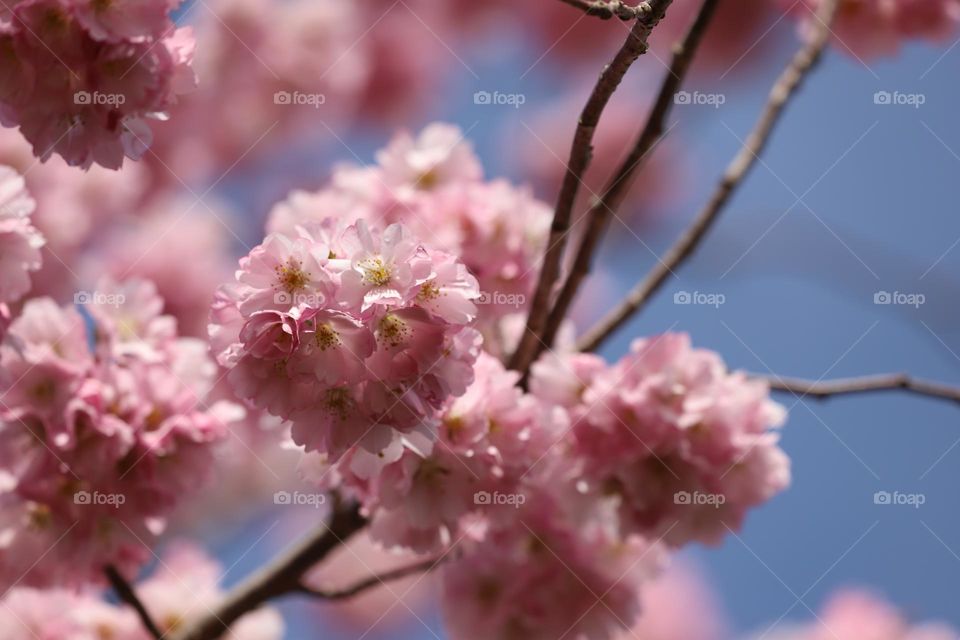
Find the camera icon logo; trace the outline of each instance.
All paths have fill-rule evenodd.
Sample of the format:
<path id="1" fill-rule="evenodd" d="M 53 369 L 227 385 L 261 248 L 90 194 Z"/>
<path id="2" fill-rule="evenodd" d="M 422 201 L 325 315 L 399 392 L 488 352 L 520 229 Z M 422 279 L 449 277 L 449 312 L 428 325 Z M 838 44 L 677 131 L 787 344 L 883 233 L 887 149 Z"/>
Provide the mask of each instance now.
<path id="1" fill-rule="evenodd" d="M 486 491 L 479 491 L 474 494 L 474 503 L 477 505 L 492 505 L 492 497 L 490 493 Z"/>
<path id="2" fill-rule="evenodd" d="M 692 500 L 691 494 L 686 491 L 679 491 L 674 494 L 674 503 L 678 505 L 687 505 L 691 504 Z"/>
<path id="3" fill-rule="evenodd" d="M 878 105 L 888 105 L 892 103 L 892 94 L 887 91 L 877 91 L 874 95 L 874 103 Z"/>
<path id="4" fill-rule="evenodd" d="M 84 291 L 80 291 L 74 294 L 74 304 L 79 305 L 83 305 L 90 304 L 93 300 L 93 295 L 89 292 Z"/>
<path id="5" fill-rule="evenodd" d="M 92 497 L 90 492 L 86 491 L 79 491 L 74 494 L 74 503 L 78 505 L 90 505 L 92 502 Z"/>
<path id="6" fill-rule="evenodd" d="M 679 291 L 674 294 L 674 304 L 687 305 L 692 303 L 692 297 L 690 293 L 686 291 Z"/>
<path id="7" fill-rule="evenodd" d="M 287 491 L 278 491 L 274 493 L 273 500 L 274 504 L 281 505 L 288 505 L 292 504 L 292 494 Z"/>
<path id="8" fill-rule="evenodd" d="M 292 103 L 292 94 L 287 91 L 281 90 L 274 93 L 273 99 L 275 104 L 280 105 L 288 105 Z"/>
<path id="9" fill-rule="evenodd" d="M 889 505 L 892 501 L 892 497 L 890 492 L 884 491 L 876 491 L 873 498 L 874 504 L 881 505 Z"/>
<path id="10" fill-rule="evenodd" d="M 293 296 L 289 292 L 285 291 L 278 291 L 274 296 L 274 303 L 282 305 L 288 305 L 293 303 Z"/>
<path id="11" fill-rule="evenodd" d="M 92 97 L 90 92 L 84 91 L 79 91 L 74 93 L 74 103 L 78 105 L 90 105 L 92 102 Z"/>
<path id="12" fill-rule="evenodd" d="M 887 305 L 892 304 L 892 297 L 890 293 L 885 291 L 879 291 L 874 294 L 874 304 Z"/>
<path id="13" fill-rule="evenodd" d="M 473 99 L 475 104 L 480 105 L 488 105 L 492 103 L 492 95 L 490 92 L 481 90 L 474 93 Z"/>
<path id="14" fill-rule="evenodd" d="M 692 100 L 692 94 L 687 91 L 680 91 L 675 94 L 674 98 L 675 104 L 682 105 L 687 105 L 691 104 Z"/>

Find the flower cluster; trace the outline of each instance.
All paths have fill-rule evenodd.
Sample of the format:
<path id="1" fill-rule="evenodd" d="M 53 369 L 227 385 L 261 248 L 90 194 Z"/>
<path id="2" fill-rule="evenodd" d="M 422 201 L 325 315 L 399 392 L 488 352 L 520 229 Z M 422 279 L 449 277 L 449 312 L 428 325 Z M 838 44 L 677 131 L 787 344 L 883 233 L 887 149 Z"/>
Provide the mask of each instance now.
<path id="1" fill-rule="evenodd" d="M 334 469 L 328 471 L 316 456 L 304 460 L 305 473 L 331 488 L 338 487 L 359 501 L 372 520 L 371 532 L 375 539 L 389 547 L 401 547 L 421 552 L 438 551 L 462 536 L 469 517 L 482 514 L 496 519 L 500 515 L 511 516 L 525 501 L 524 490 L 540 476 L 529 473 L 568 427 L 564 412 L 544 405 L 518 388 L 519 373 L 507 371 L 498 360 L 483 352 L 476 362 L 475 381 L 464 395 L 448 402 L 441 415 L 441 425 L 435 442 L 419 434 L 410 434 L 377 457 L 355 447 Z"/>
<path id="2" fill-rule="evenodd" d="M 148 640 L 152 638 L 132 609 L 125 605 L 108 604 L 95 593 L 55 589 L 41 591 L 25 587 L 18 587 L 9 591 L 0 602 L 0 640 L 24 640 L 28 638 L 42 638 L 46 640 L 100 640 L 112 638 L 127 640 Z M 176 543 L 162 556 L 158 570 L 149 578 L 136 585 L 136 592 L 163 635 L 172 634 L 189 617 L 204 613 L 222 597 L 218 584 L 223 569 L 199 549 L 185 543 Z M 240 618 L 224 637 L 228 640 L 279 640 L 283 634 L 283 623 L 278 613 L 270 609 L 261 609 Z"/>
<path id="3" fill-rule="evenodd" d="M 692 348 L 686 334 L 667 334 L 633 342 L 630 353 L 610 368 L 591 355 L 551 356 L 534 365 L 533 393 L 565 404 L 570 409 L 575 451 L 584 466 L 583 480 L 598 494 L 612 497 L 618 502 L 624 530 L 660 538 L 675 546 L 694 541 L 716 543 L 731 529 L 739 528 L 748 509 L 761 504 L 789 485 L 789 460 L 777 445 L 778 435 L 770 429 L 779 426 L 786 415 L 782 407 L 770 400 L 766 383 L 750 380 L 741 372 L 730 373 L 715 352 Z"/>
<path id="4" fill-rule="evenodd" d="M 0 164 L 0 305 L 16 301 L 30 290 L 30 272 L 35 271 L 41 267 L 41 255 L 40 250 L 44 243 L 44 238 L 30 222 L 30 217 L 36 204 L 26 191 L 23 178 L 12 168 Z"/>
<path id="5" fill-rule="evenodd" d="M 381 230 L 361 221 L 342 229 L 332 220 L 299 227 L 293 235 L 273 233 L 241 260 L 235 283 L 218 290 L 210 332 L 214 350 L 239 396 L 259 408 L 291 421 L 294 440 L 310 451 L 318 451 L 335 459 L 356 444 L 375 456 L 389 448 L 402 434 L 431 429 L 436 412 L 449 397 L 461 395 L 473 379 L 473 363 L 479 351 L 480 335 L 467 325 L 476 317 L 474 302 L 479 296 L 476 279 L 450 254 L 424 248 L 403 225 L 395 224 Z"/>
<path id="6" fill-rule="evenodd" d="M 860 57 L 872 57 L 896 53 L 904 42 L 914 39 L 941 40 L 952 37 L 960 24 L 960 2 L 956 0 L 840 0 L 836 20 L 831 29 L 839 49 Z M 816 27 L 815 14 L 823 0 L 804 0 L 803 3 L 780 3 L 792 8 L 802 21 L 802 29 L 807 32 Z"/>
<path id="7" fill-rule="evenodd" d="M 10 326 L 0 350 L 4 399 L 0 408 L 0 478 L 0 584 L 66 586 L 100 578 L 103 564 L 112 563 L 128 573 L 145 559 L 147 542 L 163 529 L 165 517 L 182 496 L 199 485 L 212 461 L 212 445 L 225 435 L 225 423 L 238 417 L 239 407 L 221 402 L 209 408 L 201 406 L 217 371 L 202 341 L 178 338 L 174 319 L 159 314 L 163 304 L 150 282 L 134 281 L 118 284 L 103 280 L 94 292 L 79 292 L 74 300 L 86 311 L 87 319 L 72 307 L 61 307 L 48 298 L 30 299 Z"/>
<path id="8" fill-rule="evenodd" d="M 121 166 L 124 156 L 139 158 L 153 137 L 145 119 L 162 117 L 175 101 L 177 95 L 191 89 L 195 81 L 190 65 L 194 44 L 190 29 L 176 29 L 168 15 L 176 7 L 168 0 L 106 2 L 55 0 L 18 0 L 0 11 L 0 49 L 3 53 L 0 65 L 0 105 L 5 126 L 17 126 L 34 148 L 34 153 L 43 160 L 56 151 L 70 164 L 85 167 L 95 163 L 114 169 Z"/>
<path id="9" fill-rule="evenodd" d="M 416 433 L 406 434 L 377 456 L 355 446 L 333 467 L 320 456 L 307 456 L 302 467 L 307 477 L 357 500 L 371 521 L 371 536 L 388 547 L 435 553 L 446 550 L 458 557 L 444 569 L 446 613 L 455 638 L 556 638 L 568 631 L 572 637 L 606 638 L 634 623 L 641 582 L 658 566 L 665 549 L 693 541 L 716 542 L 724 533 L 740 527 L 747 510 L 767 500 L 789 482 L 789 466 L 772 430 L 783 418 L 782 408 L 770 401 L 765 384 L 728 371 L 715 353 L 691 348 L 688 336 L 670 334 L 636 342 L 630 354 L 611 367 L 597 356 L 561 352 L 547 355 L 535 365 L 529 394 L 518 387 L 519 377 L 486 352 L 475 363 L 475 380 L 463 396 L 447 401 L 435 441 Z M 601 593 L 607 607 L 594 607 Z"/>
<path id="10" fill-rule="evenodd" d="M 548 206 L 534 198 L 528 190 L 515 187 L 504 180 L 483 181 L 481 165 L 460 130 L 450 124 L 433 123 L 415 137 L 407 133 L 398 134 L 386 148 L 377 153 L 377 164 L 369 167 L 343 166 L 335 171 L 329 186 L 317 192 L 296 191 L 272 210 L 267 231 L 291 232 L 297 225 L 332 215 L 350 219 L 360 216 L 374 224 L 404 223 L 431 246 L 457 255 L 478 279 L 483 296 L 479 301 L 483 320 L 494 319 L 523 308 L 535 284 L 539 271 L 539 260 L 549 232 L 552 214 Z"/>

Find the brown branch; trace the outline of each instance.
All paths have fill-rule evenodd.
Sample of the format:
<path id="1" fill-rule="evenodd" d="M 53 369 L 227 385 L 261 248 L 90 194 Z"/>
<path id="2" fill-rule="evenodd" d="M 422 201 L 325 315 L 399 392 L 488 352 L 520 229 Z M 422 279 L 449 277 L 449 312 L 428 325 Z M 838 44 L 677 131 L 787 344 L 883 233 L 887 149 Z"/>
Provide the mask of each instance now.
<path id="1" fill-rule="evenodd" d="M 610 180 L 596 203 L 592 205 L 587 215 L 589 222 L 568 277 L 548 317 L 534 360 L 542 350 L 551 346 L 562 323 L 583 281 L 590 272 L 594 254 L 611 218 L 616 212 L 630 188 L 637 171 L 663 134 L 666 120 L 671 110 L 676 92 L 680 89 L 720 0 L 704 0 L 699 13 L 682 40 L 675 45 L 670 66 L 662 84 L 659 93 L 645 125 L 630 152 Z"/>
<path id="2" fill-rule="evenodd" d="M 127 604 L 135 610 L 143 625 L 154 639 L 161 640 L 163 634 L 152 618 L 144 605 L 137 595 L 134 589 L 113 565 L 108 565 L 104 568 L 104 572 L 108 580 L 119 599 Z"/>
<path id="3" fill-rule="evenodd" d="M 570 227 L 573 206 L 583 175 L 590 163 L 594 131 L 607 104 L 632 63 L 647 50 L 649 35 L 664 15 L 672 0 L 652 0 L 639 6 L 644 8 L 631 29 L 627 38 L 612 60 L 601 73 L 580 115 L 571 148 L 570 156 L 557 201 L 553 220 L 541 267 L 538 283 L 532 300 L 525 330 L 515 351 L 509 361 L 508 367 L 525 372 L 532 361 L 550 307 L 554 286 L 559 278 L 566 240 Z"/>
<path id="4" fill-rule="evenodd" d="M 623 21 L 627 21 L 639 17 L 645 10 L 642 4 L 639 6 L 631 6 L 619 0 L 560 0 L 564 3 L 584 11 L 588 15 L 595 16 L 605 20 L 616 17 Z"/>
<path id="5" fill-rule="evenodd" d="M 324 600 L 334 601 L 348 599 L 357 595 L 367 590 L 390 582 L 421 573 L 429 573 L 439 566 L 446 558 L 442 556 L 437 558 L 432 558 L 367 577 L 350 586 L 335 590 L 325 590 L 315 589 L 305 585 L 300 585 L 299 592 Z"/>
<path id="6" fill-rule="evenodd" d="M 905 373 L 895 373 L 822 381 L 814 381 L 795 378 L 785 378 L 773 375 L 750 374 L 754 378 L 766 381 L 772 389 L 790 392 L 796 395 L 813 397 L 823 399 L 833 396 L 895 390 L 902 390 L 929 397 L 949 400 L 960 403 L 960 387 L 954 387 L 942 383 L 917 379 Z"/>
<path id="7" fill-rule="evenodd" d="M 578 345 L 581 350 L 591 351 L 597 348 L 643 306 L 662 285 L 670 274 L 694 252 L 733 194 L 753 167 L 769 141 L 773 130 L 780 119 L 786 105 L 819 60 L 826 45 L 830 33 L 829 26 L 836 11 L 838 0 L 828 0 L 821 5 L 817 18 L 817 27 L 812 37 L 795 55 L 772 88 L 765 109 L 746 142 L 734 158 L 705 208 L 701 211 L 690 226 L 644 279 L 627 296 L 620 305 L 599 322 L 582 337 Z"/>
<path id="8" fill-rule="evenodd" d="M 365 526 L 366 522 L 355 505 L 336 505 L 330 522 L 261 569 L 226 595 L 223 601 L 210 612 L 186 626 L 183 630 L 170 636 L 172 640 L 215 640 L 228 630 L 229 626 L 244 614 L 256 609 L 271 599 L 300 591 L 302 578 L 305 573 L 337 547 Z"/>

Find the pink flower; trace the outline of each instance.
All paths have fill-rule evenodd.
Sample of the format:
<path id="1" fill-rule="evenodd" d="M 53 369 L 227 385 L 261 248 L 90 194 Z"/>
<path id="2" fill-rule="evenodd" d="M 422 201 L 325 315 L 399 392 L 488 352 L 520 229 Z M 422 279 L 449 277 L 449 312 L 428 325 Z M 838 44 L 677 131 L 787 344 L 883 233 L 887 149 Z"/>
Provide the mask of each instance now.
<path id="1" fill-rule="evenodd" d="M 221 288 L 215 303 L 211 333 L 214 350 L 239 396 L 279 417 L 291 420 L 294 441 L 312 451 L 319 451 L 336 459 L 356 444 L 375 454 L 398 442 L 399 435 L 435 421 L 435 414 L 449 397 L 461 394 L 472 380 L 472 365 L 479 352 L 478 334 L 468 326 L 477 313 L 471 301 L 479 296 L 475 281 L 463 265 L 446 254 L 426 249 L 402 225 L 394 224 L 381 231 L 362 220 L 345 228 L 330 219 L 304 221 L 288 233 L 273 233 L 241 261 L 236 283 Z"/>
<path id="2" fill-rule="evenodd" d="M 85 322 L 72 307 L 61 308 L 48 299 L 32 299 L 11 326 L 0 348 L 0 362 L 4 371 L 1 439 L 0 475 L 6 480 L 0 490 L 0 586 L 22 578 L 27 585 L 75 585 L 100 580 L 103 563 L 113 563 L 128 573 L 146 560 L 145 542 L 162 531 L 165 518 L 182 496 L 202 483 L 212 463 L 212 447 L 226 436 L 228 422 L 237 418 L 230 405 L 217 403 L 208 408 L 201 406 L 217 372 L 200 341 L 177 338 L 172 319 L 158 314 L 163 304 L 149 282 L 103 283 L 101 289 L 80 300 L 89 310 L 96 343 L 88 341 Z"/>
<path id="3" fill-rule="evenodd" d="M 245 315 L 254 310 L 267 308 L 284 310 L 311 303 L 316 307 L 323 303 L 332 290 L 333 284 L 326 265 L 330 251 L 328 247 L 314 244 L 306 238 L 298 237 L 291 238 L 280 234 L 272 234 L 241 260 L 237 280 L 243 288 L 240 308 Z"/>
<path id="4" fill-rule="evenodd" d="M 12 19 L 0 38 L 3 47 L 16 53 L 5 64 L 4 75 L 18 80 L 21 90 L 0 95 L 6 126 L 17 126 L 43 161 L 56 151 L 70 164 L 89 168 L 94 162 L 113 169 L 120 168 L 124 157 L 139 158 L 149 144 L 152 135 L 145 119 L 161 117 L 176 102 L 176 96 L 194 85 L 189 69 L 192 52 L 190 30 L 174 30 L 168 14 L 173 8 L 167 0 L 123 0 L 105 7 L 94 3 L 59 0 L 20 0 L 13 5 Z"/>
<path id="5" fill-rule="evenodd" d="M 45 242 L 43 236 L 30 224 L 29 217 L 34 209 L 35 203 L 26 192 L 23 178 L 10 168 L 0 165 L 0 303 L 15 302 L 30 290 L 30 272 L 35 271 L 41 267 L 41 248 Z"/>
<path id="6" fill-rule="evenodd" d="M 393 188 L 400 199 L 404 200 L 420 190 L 429 191 L 455 183 L 479 181 L 482 176 L 482 169 L 459 129 L 450 125 L 437 123 L 427 126 L 416 138 L 405 132 L 395 137 L 389 146 L 377 154 L 377 160 L 382 168 L 385 182 Z"/>
<path id="7" fill-rule="evenodd" d="M 517 188 L 502 180 L 482 182 L 478 159 L 462 139 L 462 133 L 451 125 L 436 123 L 425 128 L 416 139 L 401 133 L 378 156 L 379 165 L 364 167 L 345 166 L 336 168 L 328 186 L 314 193 L 296 191 L 272 210 L 267 228 L 290 235 L 331 215 L 347 219 L 359 218 L 376 227 L 400 223 L 433 250 L 456 256 L 477 279 L 481 295 L 476 301 L 485 333 L 505 313 L 523 309 L 538 277 L 540 259 L 552 217 L 552 208 L 534 198 L 528 189 Z M 360 263 L 345 275 L 344 287 L 351 299 L 345 301 L 355 305 L 362 294 L 364 311 L 375 303 L 390 305 L 409 296 L 418 279 L 438 277 L 418 273 L 410 279 L 405 273 L 392 274 L 383 252 L 395 253 L 404 248 L 402 239 L 388 237 L 389 227 L 382 238 L 359 230 L 344 240 L 351 246 L 347 251 L 353 255 L 358 244 L 366 247 Z M 470 311 L 465 296 L 434 296 L 433 286 L 421 291 L 435 313 L 462 315 Z M 418 176 L 426 170 L 426 183 Z M 378 286 L 390 275 L 392 281 Z"/>
<path id="8" fill-rule="evenodd" d="M 408 304 L 415 293 L 414 288 L 420 285 L 433 275 L 430 258 L 416 242 L 407 230 L 399 224 L 391 225 L 384 230 L 382 236 L 372 234 L 366 222 L 359 220 L 354 231 L 343 236 L 344 248 L 352 257 L 351 269 L 342 274 L 340 300 L 350 307 L 366 312 L 374 305 L 401 306 Z"/>
<path id="9" fill-rule="evenodd" d="M 687 335 L 668 334 L 632 343 L 631 352 L 615 365 L 598 372 L 599 364 L 587 356 L 550 356 L 535 367 L 532 388 L 546 398 L 555 397 L 566 403 L 574 424 L 574 447 L 586 465 L 585 481 L 600 495 L 616 496 L 625 529 L 653 537 L 663 536 L 668 543 L 679 546 L 693 540 L 716 543 L 731 529 L 740 526 L 748 509 L 763 503 L 790 484 L 789 461 L 777 445 L 778 436 L 771 430 L 783 423 L 784 410 L 769 399 L 766 384 L 749 380 L 741 373 L 729 373 L 716 353 L 691 348 Z"/>
<path id="10" fill-rule="evenodd" d="M 568 522 L 555 504 L 535 502 L 524 508 L 523 514 L 509 526 L 490 530 L 481 541 L 465 540 L 463 556 L 444 567 L 443 609 L 452 639 L 499 640 L 510 638 L 553 640 L 559 637 L 609 639 L 630 627 L 639 612 L 639 586 L 659 568 L 660 551 L 639 538 L 619 540 L 601 519 L 582 526 Z"/>

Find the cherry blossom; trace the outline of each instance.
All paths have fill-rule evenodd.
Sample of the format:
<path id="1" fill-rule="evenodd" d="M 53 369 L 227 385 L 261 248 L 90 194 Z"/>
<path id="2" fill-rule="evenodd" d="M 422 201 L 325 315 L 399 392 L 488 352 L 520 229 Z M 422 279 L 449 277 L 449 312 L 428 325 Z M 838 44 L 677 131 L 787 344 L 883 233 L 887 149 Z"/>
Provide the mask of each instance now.
<path id="1" fill-rule="evenodd" d="M 3 523 L 0 550 L 0 583 L 7 585 L 19 580 L 26 585 L 71 585 L 99 579 L 103 563 L 114 563 L 127 572 L 148 558 L 144 545 L 163 529 L 165 518 L 187 490 L 196 488 L 205 476 L 212 458 L 212 445 L 224 437 L 227 424 L 235 414 L 228 403 L 203 404 L 217 370 L 199 341 L 177 337 L 172 318 L 160 315 L 163 302 L 145 280 L 114 283 L 104 279 L 95 291 L 78 294 L 77 301 L 89 313 L 92 331 L 88 334 L 87 320 L 73 307 L 60 307 L 50 299 L 31 299 L 11 325 L 0 349 L 4 395 L 0 433 L 3 443 L 2 473 L 4 478 L 0 507 Z"/>
<path id="2" fill-rule="evenodd" d="M 29 222 L 36 203 L 26 192 L 23 178 L 12 168 L 0 164 L 0 304 L 13 302 L 19 299 L 30 290 L 30 273 L 41 267 L 41 255 L 40 250 L 45 241 L 40 232 Z"/>
<path id="3" fill-rule="evenodd" d="M 211 334 L 217 356 L 241 398 L 293 423 L 293 439 L 310 451 L 318 451 L 335 459 L 356 444 L 377 455 L 404 434 L 435 421 L 435 413 L 449 397 L 462 394 L 473 378 L 472 365 L 479 351 L 480 336 L 469 326 L 476 314 L 472 301 L 480 296 L 475 278 L 448 254 L 423 247 L 404 226 L 393 224 L 381 230 L 361 220 L 343 229 L 331 220 L 299 227 L 294 234 L 273 233 L 241 260 L 235 285 L 222 287 L 214 306 Z"/>
<path id="4" fill-rule="evenodd" d="M 116 2 L 103 6 L 90 2 L 68 2 L 64 0 L 21 0 L 13 4 L 0 41 L 4 50 L 13 55 L 4 56 L 3 77 L 10 81 L 0 93 L 4 126 L 18 126 L 38 157 L 47 159 L 56 151 L 70 164 L 87 168 L 96 163 L 112 169 L 120 168 L 124 157 L 140 158 L 153 137 L 146 119 L 162 117 L 176 101 L 176 96 L 190 90 L 195 82 L 190 66 L 194 44 L 189 28 L 176 29 L 168 15 L 174 7 L 166 0 Z"/>
<path id="5" fill-rule="evenodd" d="M 599 371 L 599 363 L 587 355 L 547 360 L 536 368 L 532 389 L 567 402 L 580 398 L 573 406 L 575 449 L 586 465 L 586 479 L 594 491 L 618 499 L 624 529 L 663 539 L 676 546 L 694 540 L 716 544 L 729 530 L 739 528 L 748 509 L 769 499 L 789 484 L 789 461 L 777 444 L 778 436 L 771 430 L 783 423 L 784 409 L 770 400 L 765 383 L 748 380 L 743 373 L 729 373 L 717 353 L 693 348 L 685 334 L 669 334 L 634 341 L 629 354 L 612 366 Z"/>

